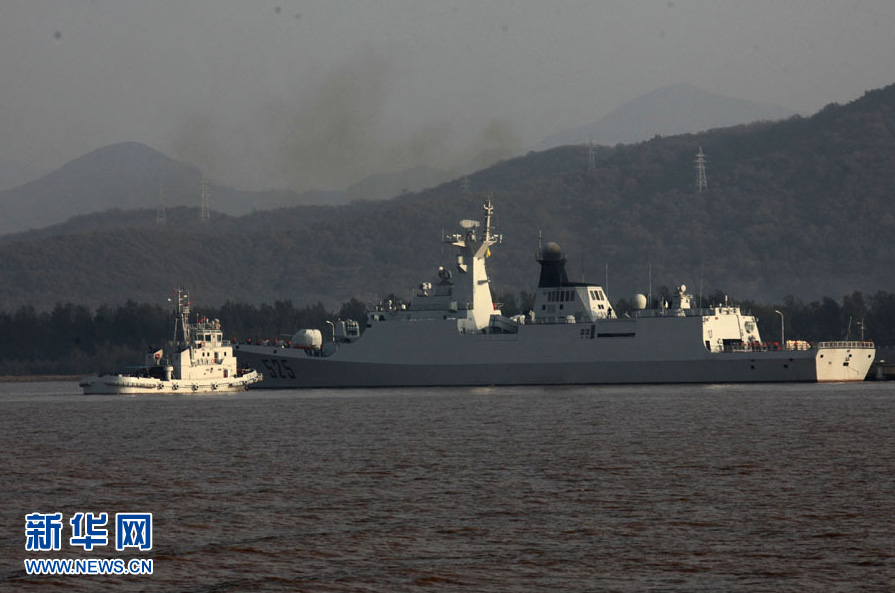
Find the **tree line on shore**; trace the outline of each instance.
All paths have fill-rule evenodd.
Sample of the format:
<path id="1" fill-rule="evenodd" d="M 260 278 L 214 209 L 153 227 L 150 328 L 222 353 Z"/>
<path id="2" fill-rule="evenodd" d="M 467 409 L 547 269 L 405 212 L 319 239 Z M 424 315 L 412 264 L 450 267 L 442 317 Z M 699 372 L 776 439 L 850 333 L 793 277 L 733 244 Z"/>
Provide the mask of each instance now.
<path id="1" fill-rule="evenodd" d="M 163 346 L 173 337 L 173 314 L 164 307 L 129 301 L 117 307 L 101 306 L 94 310 L 82 305 L 59 303 L 52 310 L 40 312 L 27 304 L 12 312 L 0 312 L 0 376 L 55 375 L 72 375 L 114 370 L 142 363 L 145 353 Z M 735 303 L 757 317 L 763 339 L 768 342 L 779 341 L 782 328 L 787 338 L 816 342 L 830 340 L 872 340 L 879 346 L 895 345 L 895 293 L 880 291 L 873 295 L 855 292 L 837 301 L 829 297 L 807 303 L 790 296 L 779 304 L 764 304 L 746 301 Z M 300 328 L 316 328 L 329 337 L 330 331 L 327 321 L 338 319 L 364 320 L 366 305 L 352 298 L 336 311 L 328 310 L 323 304 L 297 305 L 288 300 L 259 305 L 229 302 L 219 307 L 194 307 L 194 315 L 220 320 L 225 336 L 239 342 L 262 340 L 287 341 Z M 505 316 L 524 314 L 532 309 L 534 296 L 531 292 L 496 294 Z M 724 293 L 696 297 L 693 303 L 725 303 Z M 621 316 L 631 311 L 631 304 L 622 299 L 616 303 L 615 311 Z M 662 286 L 657 292 L 659 302 L 671 300 L 672 290 Z"/>

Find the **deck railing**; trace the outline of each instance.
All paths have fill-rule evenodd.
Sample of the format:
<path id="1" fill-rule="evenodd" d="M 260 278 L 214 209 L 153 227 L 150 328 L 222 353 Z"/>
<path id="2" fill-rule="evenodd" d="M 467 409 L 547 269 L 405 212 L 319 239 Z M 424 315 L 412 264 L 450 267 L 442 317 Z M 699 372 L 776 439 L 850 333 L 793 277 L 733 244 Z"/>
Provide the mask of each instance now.
<path id="1" fill-rule="evenodd" d="M 822 342 L 818 343 L 818 348 L 841 348 L 864 349 L 872 349 L 876 347 L 872 341 L 829 341 L 827 342 Z"/>
<path id="2" fill-rule="evenodd" d="M 830 341 L 820 342 L 814 345 L 804 341 L 787 341 L 786 345 L 782 347 L 777 342 L 769 343 L 734 343 L 724 344 L 723 352 L 755 352 L 778 351 L 797 351 L 830 348 L 873 349 L 876 347 L 872 341 Z"/>

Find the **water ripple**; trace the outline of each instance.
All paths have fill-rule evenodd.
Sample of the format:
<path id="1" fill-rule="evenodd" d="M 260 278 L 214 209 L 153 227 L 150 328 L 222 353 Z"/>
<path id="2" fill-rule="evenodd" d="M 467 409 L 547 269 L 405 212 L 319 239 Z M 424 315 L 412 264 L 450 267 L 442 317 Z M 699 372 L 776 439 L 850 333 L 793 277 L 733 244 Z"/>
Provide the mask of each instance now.
<path id="1" fill-rule="evenodd" d="M 4 531 L 0 541 L 0 582 L 20 590 L 213 591 L 568 591 L 888 591 L 895 575 L 895 385 L 720 386 L 253 392 L 243 396 L 114 398 L 77 395 L 75 384 L 2 385 L 0 390 L 0 446 L 5 454 L 0 490 Z M 24 552 L 24 514 L 35 512 L 152 512 L 154 521 L 153 575 L 120 577 L 28 577 L 21 568 L 24 557 L 115 557 L 115 552 L 85 553 L 64 546 L 61 553 Z"/>

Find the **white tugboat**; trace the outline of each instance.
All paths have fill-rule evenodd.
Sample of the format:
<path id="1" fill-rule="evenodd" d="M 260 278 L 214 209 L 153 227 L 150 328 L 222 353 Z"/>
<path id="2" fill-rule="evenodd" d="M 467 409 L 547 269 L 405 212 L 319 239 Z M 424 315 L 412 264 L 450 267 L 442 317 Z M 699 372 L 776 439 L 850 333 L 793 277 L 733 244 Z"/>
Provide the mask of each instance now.
<path id="1" fill-rule="evenodd" d="M 876 353 L 872 341 L 806 343 L 792 340 L 773 348 L 762 342 L 755 317 L 730 304 L 694 308 L 684 285 L 669 305 L 650 309 L 643 294 L 635 296 L 635 311 L 619 318 L 601 286 L 569 281 L 565 269 L 565 259 L 558 245 L 549 242 L 536 258 L 542 268 L 533 311 L 528 316 L 508 318 L 493 303 L 485 264 L 492 248 L 502 240 L 491 228 L 492 205 L 486 202 L 484 229 L 478 221 L 461 220 L 462 233 L 444 238 L 457 249 L 455 266 L 439 268 L 437 280 L 421 284 L 414 298 L 407 304 L 388 302 L 375 307 L 368 314 L 363 337 L 356 321 L 337 321 L 333 341 L 324 343 L 318 330 L 300 330 L 290 345 L 235 345 L 238 360 L 266 373 L 261 388 L 572 384 L 786 382 L 864 381 Z"/>
<path id="2" fill-rule="evenodd" d="M 196 323 L 189 323 L 190 303 L 188 295 L 183 290 L 176 290 L 176 307 L 174 313 L 174 337 L 170 345 L 171 353 L 167 357 L 162 349 L 148 355 L 144 365 L 119 373 L 102 374 L 86 377 L 79 382 L 85 394 L 203 393 L 212 393 L 245 391 L 249 386 L 262 380 L 263 376 L 252 368 L 239 366 L 230 342 L 224 340 L 219 320 L 198 319 Z"/>

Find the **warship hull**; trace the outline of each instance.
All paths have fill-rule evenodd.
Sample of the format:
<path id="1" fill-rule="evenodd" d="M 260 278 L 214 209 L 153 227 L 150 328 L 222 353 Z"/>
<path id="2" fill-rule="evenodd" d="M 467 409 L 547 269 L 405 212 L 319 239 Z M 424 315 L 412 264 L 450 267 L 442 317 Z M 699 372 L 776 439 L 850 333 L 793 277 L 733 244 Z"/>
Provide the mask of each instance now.
<path id="1" fill-rule="evenodd" d="M 829 342 L 804 350 L 770 350 L 710 352 L 697 341 L 695 347 L 680 339 L 686 332 L 660 339 L 649 329 L 662 330 L 661 323 L 648 324 L 641 321 L 606 321 L 601 328 L 590 324 L 522 326 L 516 334 L 460 334 L 448 323 L 417 322 L 405 331 L 405 324 L 394 323 L 377 337 L 375 326 L 359 341 L 324 357 L 304 350 L 274 346 L 242 345 L 234 346 L 239 362 L 264 371 L 264 379 L 253 388 L 535 385 L 685 383 L 816 382 L 864 381 L 874 357 L 872 344 L 861 342 Z"/>
<path id="2" fill-rule="evenodd" d="M 490 199 L 484 204 L 485 223 L 467 219 L 459 221 L 462 232 L 446 236 L 443 241 L 456 248 L 453 264 L 438 267 L 435 279 L 422 283 L 409 302 L 387 300 L 369 308 L 363 336 L 356 320 L 332 321 L 332 340 L 324 343 L 319 329 L 299 330 L 290 342 L 233 345 L 238 362 L 264 373 L 259 388 L 534 385 L 674 383 L 825 382 L 864 381 L 876 352 L 872 342 L 826 342 L 815 345 L 793 340 L 769 344 L 761 339 L 756 318 L 729 303 L 693 308 L 693 298 L 681 284 L 670 303 L 652 301 L 642 294 L 635 295 L 631 311 L 619 315 L 601 285 L 570 281 L 565 270 L 566 259 L 557 243 L 547 243 L 536 257 L 541 269 L 532 309 L 524 316 L 506 317 L 492 298 L 486 262 L 503 237 L 494 233 L 491 222 L 493 209 Z"/>

